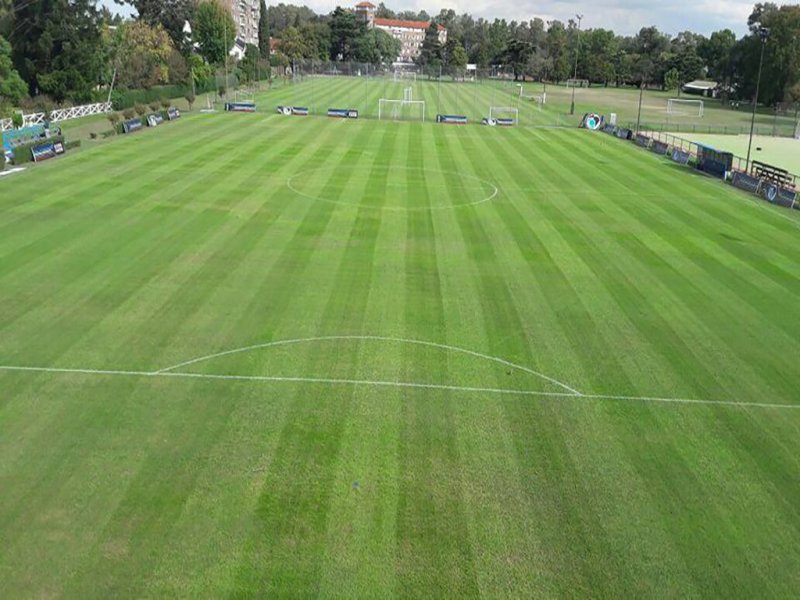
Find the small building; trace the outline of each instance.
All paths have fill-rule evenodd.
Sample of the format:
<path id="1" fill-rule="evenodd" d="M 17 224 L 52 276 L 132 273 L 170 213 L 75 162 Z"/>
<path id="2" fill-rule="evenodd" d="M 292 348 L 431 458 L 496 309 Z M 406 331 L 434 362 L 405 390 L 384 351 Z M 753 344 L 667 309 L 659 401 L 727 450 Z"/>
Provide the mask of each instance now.
<path id="1" fill-rule="evenodd" d="M 684 84 L 681 89 L 684 93 L 704 96 L 712 98 L 716 98 L 719 85 L 717 82 L 701 80 L 697 80 Z"/>
<path id="2" fill-rule="evenodd" d="M 425 38 L 426 31 L 431 25 L 431 21 L 415 21 L 380 18 L 375 17 L 376 6 L 367 0 L 355 5 L 355 13 L 368 27 L 382 29 L 390 35 L 401 42 L 401 51 L 395 62 L 396 65 L 412 64 L 419 55 Z M 447 40 L 447 29 L 441 25 L 437 25 L 440 43 L 444 45 Z"/>

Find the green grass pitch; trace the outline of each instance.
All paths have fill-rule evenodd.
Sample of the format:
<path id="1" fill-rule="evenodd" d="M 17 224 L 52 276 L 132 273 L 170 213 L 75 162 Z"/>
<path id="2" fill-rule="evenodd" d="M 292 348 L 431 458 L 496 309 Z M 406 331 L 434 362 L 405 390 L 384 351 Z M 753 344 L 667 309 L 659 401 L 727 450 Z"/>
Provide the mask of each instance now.
<path id="1" fill-rule="evenodd" d="M 791 597 L 800 587 L 800 351 L 798 215 L 773 207 L 606 135 L 573 129 L 502 129 L 216 113 L 201 115 L 84 150 L 0 180 L 0 593 L 4 597 L 514 597 L 558 596 Z"/>

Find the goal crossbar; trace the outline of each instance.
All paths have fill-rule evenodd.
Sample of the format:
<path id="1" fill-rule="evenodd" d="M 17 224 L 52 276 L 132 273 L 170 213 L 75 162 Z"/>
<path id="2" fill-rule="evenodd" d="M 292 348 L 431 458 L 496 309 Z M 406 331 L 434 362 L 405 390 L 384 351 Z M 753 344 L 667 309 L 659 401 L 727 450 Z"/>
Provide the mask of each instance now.
<path id="1" fill-rule="evenodd" d="M 684 114 L 681 110 L 676 110 L 676 106 L 681 105 L 688 107 L 689 106 L 695 106 L 698 110 L 698 117 L 704 117 L 704 103 L 702 100 L 694 99 L 689 99 L 674 98 L 668 99 L 667 108 L 667 114 L 676 115 Z"/>
<path id="2" fill-rule="evenodd" d="M 410 106 L 415 106 L 421 108 L 421 113 L 422 121 L 425 121 L 426 102 L 419 100 L 404 100 L 380 98 L 378 106 L 378 119 L 381 120 L 385 118 L 385 110 L 388 106 L 392 106 L 392 118 L 396 119 L 398 113 L 403 107 Z"/>
<path id="3" fill-rule="evenodd" d="M 499 115 L 513 115 L 513 121 L 516 125 L 519 121 L 519 112 L 516 107 L 498 106 L 491 106 L 489 109 L 489 119 L 497 119 Z"/>

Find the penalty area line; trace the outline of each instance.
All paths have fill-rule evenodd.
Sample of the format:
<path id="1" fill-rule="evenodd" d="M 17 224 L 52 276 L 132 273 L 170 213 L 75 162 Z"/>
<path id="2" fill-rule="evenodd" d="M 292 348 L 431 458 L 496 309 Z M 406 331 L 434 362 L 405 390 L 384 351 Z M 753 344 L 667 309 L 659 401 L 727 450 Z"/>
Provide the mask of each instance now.
<path id="1" fill-rule="evenodd" d="M 437 390 L 504 395 L 529 396 L 548 398 L 572 399 L 584 401 L 595 400 L 672 404 L 708 405 L 769 409 L 800 409 L 800 404 L 772 403 L 763 403 L 744 401 L 712 400 L 708 399 L 594 394 L 476 387 L 414 382 L 284 376 L 258 376 L 196 373 L 171 371 L 167 372 L 103 369 L 67 368 L 0 365 L 0 371 L 87 375 L 185 379 L 311 384 L 348 385 Z"/>

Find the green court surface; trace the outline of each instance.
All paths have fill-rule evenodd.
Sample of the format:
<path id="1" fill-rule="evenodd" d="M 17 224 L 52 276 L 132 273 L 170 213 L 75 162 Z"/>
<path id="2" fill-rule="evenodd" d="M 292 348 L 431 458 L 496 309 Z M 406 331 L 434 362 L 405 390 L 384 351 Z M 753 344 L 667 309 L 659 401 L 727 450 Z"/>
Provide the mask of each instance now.
<path id="1" fill-rule="evenodd" d="M 796 174 L 800 174 L 800 139 L 763 136 L 755 136 L 752 143 L 751 154 L 751 159 L 767 163 L 789 171 Z M 687 140 L 697 143 L 712 146 L 718 149 L 728 151 L 739 157 L 746 157 L 748 148 L 749 136 L 745 135 L 734 136 L 730 135 L 715 135 L 682 133 L 677 135 Z"/>
<path id="2" fill-rule="evenodd" d="M 61 157 L 0 180 L 0 588 L 3 597 L 516 597 L 559 596 L 792 597 L 800 586 L 800 370 L 798 217 L 606 135 L 576 129 L 483 127 L 218 113 L 198 115 Z"/>

